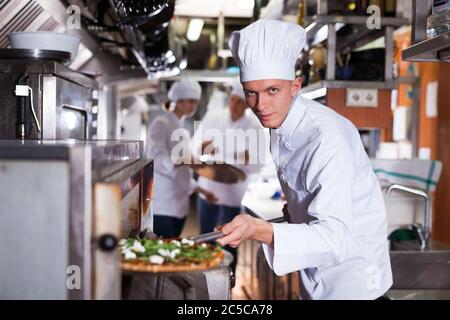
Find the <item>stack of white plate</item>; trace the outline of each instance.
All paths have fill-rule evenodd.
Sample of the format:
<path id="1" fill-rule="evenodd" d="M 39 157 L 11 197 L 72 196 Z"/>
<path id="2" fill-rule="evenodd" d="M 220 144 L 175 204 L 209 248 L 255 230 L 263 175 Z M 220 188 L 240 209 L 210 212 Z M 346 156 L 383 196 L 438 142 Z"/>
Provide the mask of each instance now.
<path id="1" fill-rule="evenodd" d="M 80 42 L 79 38 L 75 36 L 63 33 L 51 32 L 41 32 L 13 32 L 7 35 L 12 48 L 17 49 L 31 49 L 50 50 L 70 52 L 71 56 L 71 61 L 73 61 L 77 55 Z"/>

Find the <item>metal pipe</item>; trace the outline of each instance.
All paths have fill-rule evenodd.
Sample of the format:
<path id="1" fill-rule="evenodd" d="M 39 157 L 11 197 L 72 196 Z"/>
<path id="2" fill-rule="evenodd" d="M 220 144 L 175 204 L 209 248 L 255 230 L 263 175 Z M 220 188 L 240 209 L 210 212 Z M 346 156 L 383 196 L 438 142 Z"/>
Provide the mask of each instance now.
<path id="1" fill-rule="evenodd" d="M 415 44 L 424 40 L 427 38 L 426 32 L 427 20 L 432 4 L 432 0 L 413 0 L 411 6 L 412 4 L 412 19 L 411 28 L 412 26 L 411 35 L 411 45 Z"/>
<path id="2" fill-rule="evenodd" d="M 24 96 L 19 96 L 15 99 L 17 99 L 17 108 L 16 131 L 16 138 L 23 139 L 27 138 L 27 130 L 26 117 L 27 103 L 28 97 Z M 28 83 L 28 73 L 25 72 L 17 81 L 16 85 L 27 85 Z"/>
<path id="3" fill-rule="evenodd" d="M 394 30 L 392 26 L 387 26 L 385 30 L 385 45 L 386 49 L 385 52 L 385 81 L 392 80 L 393 78 L 393 42 L 394 44 L 393 35 L 393 30 Z"/>
<path id="4" fill-rule="evenodd" d="M 320 15 L 327 15 L 328 13 L 328 1 L 326 0 L 318 0 L 317 3 L 317 14 Z"/>
<path id="5" fill-rule="evenodd" d="M 411 113 L 411 131 L 412 153 L 412 157 L 418 158 L 419 154 L 419 143 L 420 121 L 420 108 L 421 92 L 420 94 L 421 88 L 421 83 L 420 78 L 414 78 L 413 85 L 412 83 L 413 89 L 413 101 Z"/>
<path id="6" fill-rule="evenodd" d="M 217 34 L 217 51 L 218 53 L 222 51 L 224 47 L 225 29 L 225 19 L 224 15 L 222 11 L 220 11 L 218 19 Z M 222 56 L 221 61 L 221 66 L 224 70 L 227 66 L 227 58 Z"/>
<path id="7" fill-rule="evenodd" d="M 328 23 L 328 30 L 327 51 L 327 61 L 326 76 L 326 80 L 334 80 L 335 78 L 336 53 L 336 29 L 335 24 L 330 23 L 329 25 Z"/>

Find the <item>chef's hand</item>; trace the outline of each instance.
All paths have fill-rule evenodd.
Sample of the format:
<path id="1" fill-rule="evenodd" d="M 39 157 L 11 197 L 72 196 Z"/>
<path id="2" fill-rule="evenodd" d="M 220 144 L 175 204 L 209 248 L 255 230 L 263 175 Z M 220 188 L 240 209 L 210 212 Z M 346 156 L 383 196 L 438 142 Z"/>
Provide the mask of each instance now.
<path id="1" fill-rule="evenodd" d="M 205 165 L 201 163 L 201 161 L 193 156 L 194 155 L 187 155 L 177 159 L 174 161 L 176 169 L 177 168 L 183 166 L 187 166 L 194 170 L 200 169 L 204 167 Z"/>
<path id="2" fill-rule="evenodd" d="M 247 214 L 239 214 L 230 222 L 216 229 L 221 231 L 225 236 L 216 241 L 221 245 L 229 245 L 234 248 L 240 245 L 244 240 L 256 240 L 273 246 L 273 228 L 271 224 L 261 219 L 255 218 Z"/>
<path id="3" fill-rule="evenodd" d="M 217 153 L 218 152 L 217 148 L 213 145 L 213 141 L 211 140 L 204 140 L 201 147 L 201 153 L 204 154 L 209 155 L 213 155 Z"/>
<path id="4" fill-rule="evenodd" d="M 197 193 L 200 193 L 204 195 L 207 201 L 208 202 L 213 203 L 218 201 L 217 197 L 211 192 L 207 190 L 200 187 L 197 187 L 196 190 Z"/>
<path id="5" fill-rule="evenodd" d="M 187 154 L 188 155 L 183 155 L 183 156 L 178 158 L 174 161 L 175 165 L 175 166 L 179 166 L 186 165 L 190 166 L 195 163 L 195 159 L 196 160 L 193 155 Z"/>
<path id="6" fill-rule="evenodd" d="M 288 209 L 288 204 L 286 204 L 288 203 L 284 204 L 282 211 L 283 212 L 283 216 L 288 223 L 290 223 L 290 217 Z"/>

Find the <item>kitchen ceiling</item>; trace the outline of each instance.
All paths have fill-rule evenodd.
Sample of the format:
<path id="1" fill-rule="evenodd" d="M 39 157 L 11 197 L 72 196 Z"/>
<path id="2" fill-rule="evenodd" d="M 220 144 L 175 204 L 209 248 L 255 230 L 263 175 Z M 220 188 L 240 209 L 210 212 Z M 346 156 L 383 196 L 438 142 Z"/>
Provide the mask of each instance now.
<path id="1" fill-rule="evenodd" d="M 0 48 L 5 48 L 9 46 L 9 42 L 7 36 L 10 32 L 19 31 L 61 31 L 65 28 L 59 25 L 35 0 L 17 0 L 13 1 L 7 0 L 0 0 Z"/>
<path id="2" fill-rule="evenodd" d="M 72 68 L 84 72 L 105 75 L 104 82 L 115 81 L 139 74 L 155 79 L 162 75 L 161 71 L 178 72 L 184 68 L 196 70 L 203 69 L 214 70 L 223 69 L 233 63 L 228 51 L 227 42 L 230 33 L 248 25 L 259 12 L 258 6 L 254 9 L 255 4 L 267 3 L 269 0 L 51 0 L 0 0 L 0 47 L 4 48 L 9 46 L 6 34 L 15 31 L 45 31 L 68 32 L 81 37 L 82 42 L 77 61 L 73 61 Z M 67 8 L 73 4 L 81 8 L 81 30 L 66 30 Z M 187 39 L 188 24 L 195 18 L 203 19 L 203 27 L 197 40 L 191 41 Z"/>
<path id="3" fill-rule="evenodd" d="M 217 18 L 222 11 L 224 17 L 251 18 L 253 14 L 254 0 L 176 0 L 175 14 L 176 16 L 197 17 L 206 17 Z"/>

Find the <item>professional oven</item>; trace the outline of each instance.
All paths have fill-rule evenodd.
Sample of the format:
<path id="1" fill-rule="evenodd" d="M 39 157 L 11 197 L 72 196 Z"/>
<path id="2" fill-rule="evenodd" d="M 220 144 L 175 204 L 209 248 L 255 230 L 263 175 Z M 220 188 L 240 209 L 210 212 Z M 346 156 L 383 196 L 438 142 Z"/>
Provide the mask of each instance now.
<path id="1" fill-rule="evenodd" d="M 98 106 L 97 90 L 98 86 L 97 82 L 92 78 L 69 68 L 57 60 L 59 54 L 64 54 L 64 52 L 17 49 L 0 49 L 0 97 L 1 101 L 0 116 L 0 138 L 7 139 L 88 139 L 95 138 L 96 132 L 96 121 Z M 37 51 L 41 56 L 35 57 Z"/>
<path id="2" fill-rule="evenodd" d="M 120 299 L 122 276 L 120 266 L 120 252 L 116 249 L 118 240 L 135 230 L 152 229 L 153 162 L 144 158 L 141 141 L 23 140 L 0 140 L 0 257 L 0 299 Z"/>

